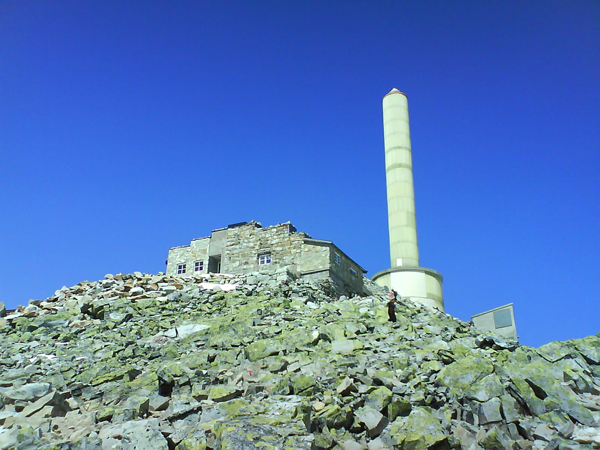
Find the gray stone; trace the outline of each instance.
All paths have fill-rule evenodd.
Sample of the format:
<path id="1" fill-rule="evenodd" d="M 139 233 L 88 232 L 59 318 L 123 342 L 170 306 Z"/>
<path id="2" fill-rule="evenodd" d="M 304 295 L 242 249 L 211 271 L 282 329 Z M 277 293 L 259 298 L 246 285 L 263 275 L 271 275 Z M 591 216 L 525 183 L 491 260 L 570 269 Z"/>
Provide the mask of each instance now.
<path id="1" fill-rule="evenodd" d="M 341 443 L 341 446 L 343 450 L 366 450 L 366 447 L 362 445 L 354 440 L 350 439 L 347 440 Z"/>
<path id="2" fill-rule="evenodd" d="M 24 400 L 29 401 L 37 399 L 44 396 L 49 392 L 50 388 L 50 384 L 41 382 L 39 383 L 33 383 L 27 384 L 23 386 L 15 388 L 0 389 L 0 395 L 1 395 L 11 400 Z"/>
<path id="3" fill-rule="evenodd" d="M 467 397 L 481 402 L 485 402 L 491 399 L 491 398 L 500 396 L 504 394 L 505 390 L 499 378 L 496 374 L 492 374 L 485 376 L 471 385 L 467 392 Z"/>
<path id="4" fill-rule="evenodd" d="M 566 357 L 572 353 L 572 348 L 568 346 L 563 343 L 555 342 L 551 342 L 542 346 L 537 349 L 537 353 L 544 358 L 550 362 L 555 362 L 560 360 Z"/>
<path id="5" fill-rule="evenodd" d="M 352 392 L 356 392 L 357 390 L 353 380 L 351 378 L 347 377 L 342 380 L 342 381 L 337 387 L 336 389 L 338 394 L 345 396 L 349 395 Z"/>
<path id="6" fill-rule="evenodd" d="M 149 411 L 162 411 L 168 408 L 170 401 L 170 397 L 167 397 L 156 394 L 149 397 Z"/>
<path id="7" fill-rule="evenodd" d="M 498 427 L 495 426 L 490 429 L 486 431 L 482 429 L 483 432 L 481 436 L 478 436 L 479 438 L 478 442 L 481 447 L 486 450 L 504 450 L 513 448 L 513 440 L 508 437 L 505 433 L 501 431 Z"/>
<path id="8" fill-rule="evenodd" d="M 543 440 L 548 442 L 552 440 L 552 439 L 556 434 L 556 430 L 551 429 L 548 425 L 542 423 L 535 427 L 533 434 L 534 438 Z"/>
<path id="9" fill-rule="evenodd" d="M 389 405 L 392 399 L 392 391 L 386 387 L 382 386 L 374 390 L 366 395 L 365 402 L 365 406 L 369 407 L 378 411 L 381 411 Z"/>
<path id="10" fill-rule="evenodd" d="M 140 295 L 146 292 L 145 291 L 142 287 L 137 286 L 133 288 L 132 288 L 129 293 L 133 296 Z"/>
<path id="11" fill-rule="evenodd" d="M 367 447 L 368 450 L 393 450 L 394 446 L 389 444 L 381 438 L 377 436 L 377 438 L 368 442 Z M 365 447 L 360 447 L 363 448 Z"/>
<path id="12" fill-rule="evenodd" d="M 355 345 L 356 341 L 354 340 L 337 340 L 331 343 L 331 353 L 340 353 L 344 354 L 346 353 L 350 353 L 354 351 L 356 347 Z"/>
<path id="13" fill-rule="evenodd" d="M 600 365 L 600 343 L 598 343 L 598 339 L 593 336 L 589 337 L 572 341 L 575 346 L 577 350 L 585 359 L 593 364 Z"/>
<path id="14" fill-rule="evenodd" d="M 461 448 L 470 448 L 477 443 L 476 432 L 472 431 L 469 424 L 463 422 L 458 424 L 453 430 L 453 434 L 458 440 L 460 442 Z"/>
<path id="15" fill-rule="evenodd" d="M 591 444 L 596 448 L 600 447 L 600 428 L 596 427 L 577 427 L 574 432 L 571 438 L 572 440 L 581 444 Z"/>
<path id="16" fill-rule="evenodd" d="M 52 405 L 57 407 L 52 411 L 52 415 L 61 413 L 63 413 L 69 410 L 70 408 L 64 400 L 62 396 L 55 391 L 53 391 L 26 406 L 21 412 L 22 415 L 26 417 L 30 416 L 37 412 L 47 405 Z"/>
<path id="17" fill-rule="evenodd" d="M 493 364 L 486 357 L 470 356 L 444 367 L 440 372 L 437 378 L 437 384 L 447 387 L 453 393 L 464 392 L 470 390 L 474 383 L 492 373 L 494 369 Z"/>
<path id="18" fill-rule="evenodd" d="M 210 325 L 202 324 L 189 324 L 177 327 L 177 337 L 182 339 L 190 335 L 210 328 Z"/>
<path id="19" fill-rule="evenodd" d="M 292 427 L 284 428 L 280 428 L 277 423 L 266 423 L 262 421 L 249 418 L 239 418 L 220 428 L 220 446 L 221 450 L 251 450 L 257 448 L 283 448 L 284 443 L 290 447 L 299 450 L 310 450 L 313 446 L 314 436 L 301 436 L 298 428 Z"/>
<path id="20" fill-rule="evenodd" d="M 500 397 L 502 404 L 502 413 L 506 422 L 510 423 L 518 421 L 519 417 L 519 412 L 521 409 L 520 405 L 517 402 L 510 394 L 505 394 Z"/>
<path id="21" fill-rule="evenodd" d="M 495 422 L 501 422 L 503 419 L 500 411 L 501 405 L 501 401 L 498 397 L 488 400 L 490 401 L 485 402 L 480 405 L 479 416 L 479 423 L 484 425 Z"/>
<path id="22" fill-rule="evenodd" d="M 498 350 L 513 350 L 518 347 L 518 343 L 513 341 L 507 340 L 498 336 L 478 336 L 475 341 L 476 345 L 481 348 L 486 348 L 491 347 Z"/>
<path id="23" fill-rule="evenodd" d="M 129 421 L 121 424 L 111 425 L 100 430 L 99 436 L 102 440 L 102 449 L 107 450 L 115 448 L 126 450 L 168 450 L 168 443 L 160 431 L 158 419 L 147 419 L 145 420 Z"/>
<path id="24" fill-rule="evenodd" d="M 264 339 L 252 343 L 246 347 L 246 352 L 247 358 L 251 361 L 256 361 L 267 357 L 273 355 L 277 354 L 285 349 L 284 344 L 280 341 L 272 339 Z"/>
<path id="25" fill-rule="evenodd" d="M 418 407 L 413 409 L 408 417 L 401 417 L 396 419 L 390 426 L 390 434 L 396 443 L 403 448 L 415 449 L 420 448 L 426 449 L 446 439 L 446 434 L 439 420 L 430 412 L 424 408 Z"/>
<path id="26" fill-rule="evenodd" d="M 176 290 L 177 292 L 177 288 L 176 286 L 168 285 L 170 286 L 166 286 L 162 287 L 162 291 L 166 294 L 170 294 L 175 292 Z"/>
<path id="27" fill-rule="evenodd" d="M 363 423 L 370 437 L 378 437 L 389 422 L 386 417 L 382 415 L 379 411 L 366 407 L 358 409 L 355 413 L 355 415 L 361 423 Z"/>
<path id="28" fill-rule="evenodd" d="M 575 430 L 575 425 L 570 421 L 566 421 L 562 424 L 556 426 L 557 431 L 563 436 L 567 438 L 571 438 Z"/>
<path id="29" fill-rule="evenodd" d="M 240 396 L 242 392 L 238 387 L 234 386 L 215 386 L 210 389 L 209 394 L 209 399 L 216 402 L 224 402 Z"/>
<path id="30" fill-rule="evenodd" d="M 525 405 L 528 410 L 535 415 L 540 415 L 546 412 L 546 406 L 542 400 L 537 396 L 531 386 L 521 377 L 513 375 L 511 376 L 512 384 L 510 387 L 512 396 L 513 394 L 520 403 Z"/>
<path id="31" fill-rule="evenodd" d="M 19 429 L 15 427 L 11 429 L 6 429 L 0 428 L 0 449 L 4 450 L 7 449 L 15 448 L 17 443 L 18 443 Z"/>

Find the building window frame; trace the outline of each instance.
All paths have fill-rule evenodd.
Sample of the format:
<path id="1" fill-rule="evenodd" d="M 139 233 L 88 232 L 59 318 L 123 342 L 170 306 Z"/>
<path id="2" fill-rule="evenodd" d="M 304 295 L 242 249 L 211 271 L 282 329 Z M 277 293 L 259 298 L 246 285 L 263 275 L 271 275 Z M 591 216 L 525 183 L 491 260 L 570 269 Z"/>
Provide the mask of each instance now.
<path id="1" fill-rule="evenodd" d="M 195 261 L 194 264 L 194 272 L 200 272 L 204 271 L 204 261 Z"/>
<path id="2" fill-rule="evenodd" d="M 499 329 L 513 326 L 513 322 L 512 317 L 511 310 L 507 308 L 501 309 L 493 312 L 494 325 L 496 329 Z"/>
<path id="3" fill-rule="evenodd" d="M 187 267 L 186 263 L 181 263 L 177 264 L 177 268 L 176 271 L 178 275 L 186 273 Z"/>
<path id="4" fill-rule="evenodd" d="M 349 268 L 349 270 L 352 276 L 356 278 L 358 278 L 358 273 L 355 269 L 351 268 Z"/>
<path id="5" fill-rule="evenodd" d="M 341 266 L 341 255 L 339 253 L 335 252 L 334 253 L 334 263 L 339 266 L 340 264 Z"/>
<path id="6" fill-rule="evenodd" d="M 261 265 L 268 265 L 272 263 L 272 257 L 271 253 L 265 253 L 258 255 L 258 264 Z"/>

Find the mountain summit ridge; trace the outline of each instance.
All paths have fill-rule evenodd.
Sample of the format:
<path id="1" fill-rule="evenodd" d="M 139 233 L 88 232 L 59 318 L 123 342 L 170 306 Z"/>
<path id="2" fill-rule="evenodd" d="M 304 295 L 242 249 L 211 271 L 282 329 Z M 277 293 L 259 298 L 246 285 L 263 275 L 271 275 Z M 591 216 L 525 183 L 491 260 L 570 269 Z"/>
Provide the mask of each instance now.
<path id="1" fill-rule="evenodd" d="M 0 361 L 0 449 L 101 450 L 112 448 L 197 450 L 284 449 L 384 450 L 389 449 L 600 449 L 600 336 L 546 344 L 536 350 L 479 330 L 464 322 L 430 308 L 402 299 L 397 303 L 397 323 L 388 322 L 387 291 L 364 279 L 371 295 L 349 298 L 340 294 L 329 280 L 314 282 L 300 281 L 284 268 L 276 273 L 239 275 L 213 274 L 185 278 L 165 275 L 127 274 L 107 275 L 105 279 L 60 289 L 54 296 L 0 315 L 0 337 L 3 349 Z"/>

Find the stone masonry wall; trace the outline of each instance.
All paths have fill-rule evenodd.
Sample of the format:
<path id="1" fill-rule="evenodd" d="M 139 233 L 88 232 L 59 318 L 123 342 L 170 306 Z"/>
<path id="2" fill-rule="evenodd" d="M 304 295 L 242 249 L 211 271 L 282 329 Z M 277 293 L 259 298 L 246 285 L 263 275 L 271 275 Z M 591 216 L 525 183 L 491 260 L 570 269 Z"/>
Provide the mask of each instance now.
<path id="1" fill-rule="evenodd" d="M 330 255 L 331 259 L 331 265 L 332 279 L 336 276 L 343 280 L 348 287 L 347 289 L 354 292 L 360 292 L 363 288 L 363 269 L 357 264 L 336 248 L 334 248 Z M 340 255 L 339 259 L 336 259 L 336 254 Z"/>
<path id="2" fill-rule="evenodd" d="M 302 273 L 322 271 L 329 271 L 331 264 L 330 246 L 306 244 L 303 239 L 303 246 L 302 251 L 298 258 L 298 272 Z"/>
<path id="3" fill-rule="evenodd" d="M 334 245 L 326 241 L 319 241 L 312 239 L 305 239 L 303 251 L 299 260 L 299 272 L 303 274 L 309 272 L 311 273 L 304 276 L 311 279 L 321 279 L 327 277 L 344 286 L 348 291 L 355 292 L 362 292 L 363 286 L 362 268 L 348 257 Z"/>
<path id="4" fill-rule="evenodd" d="M 244 274 L 254 272 L 271 273 L 283 268 L 287 268 L 298 276 L 313 279 L 330 278 L 349 292 L 363 293 L 362 268 L 348 257 L 331 242 L 313 239 L 305 233 L 298 233 L 290 222 L 262 228 L 256 221 L 227 229 L 224 249 L 221 255 L 221 273 Z M 211 236 L 193 240 L 190 245 L 172 248 L 169 252 L 167 275 L 191 276 L 195 273 L 208 273 L 208 267 L 211 242 Z M 194 264 L 197 260 L 204 262 L 203 270 L 194 273 Z M 270 264 L 259 264 L 261 255 L 270 255 Z M 186 263 L 186 273 L 177 274 L 177 265 Z"/>
<path id="5" fill-rule="evenodd" d="M 166 273 L 169 275 L 178 275 L 177 270 L 177 266 L 180 264 L 186 264 L 186 273 L 182 275 L 190 275 L 194 274 L 194 262 L 199 261 L 203 262 L 203 270 L 195 273 L 208 273 L 208 250 L 210 241 L 210 237 L 205 237 L 192 240 L 190 245 L 177 247 L 170 249 L 168 257 L 168 261 Z"/>
<path id="6" fill-rule="evenodd" d="M 288 223 L 280 224 L 264 228 L 257 228 L 255 224 L 251 223 L 246 225 L 229 230 L 222 262 L 222 271 L 242 274 L 252 272 L 272 272 L 280 268 L 288 267 L 294 272 L 298 271 L 296 264 L 302 251 L 302 234 L 293 232 L 293 227 Z M 271 264 L 259 265 L 259 255 L 271 254 Z"/>

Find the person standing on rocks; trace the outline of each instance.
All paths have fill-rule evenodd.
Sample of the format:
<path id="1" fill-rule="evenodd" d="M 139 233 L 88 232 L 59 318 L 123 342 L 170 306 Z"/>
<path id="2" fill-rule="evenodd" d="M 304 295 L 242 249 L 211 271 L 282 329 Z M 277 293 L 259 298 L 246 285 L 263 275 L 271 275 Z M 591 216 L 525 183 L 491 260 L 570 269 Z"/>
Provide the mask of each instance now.
<path id="1" fill-rule="evenodd" d="M 390 294 L 389 295 L 390 300 L 387 304 L 388 310 L 389 321 L 394 322 L 396 322 L 395 308 L 397 297 L 397 293 L 395 290 L 391 290 Z"/>

